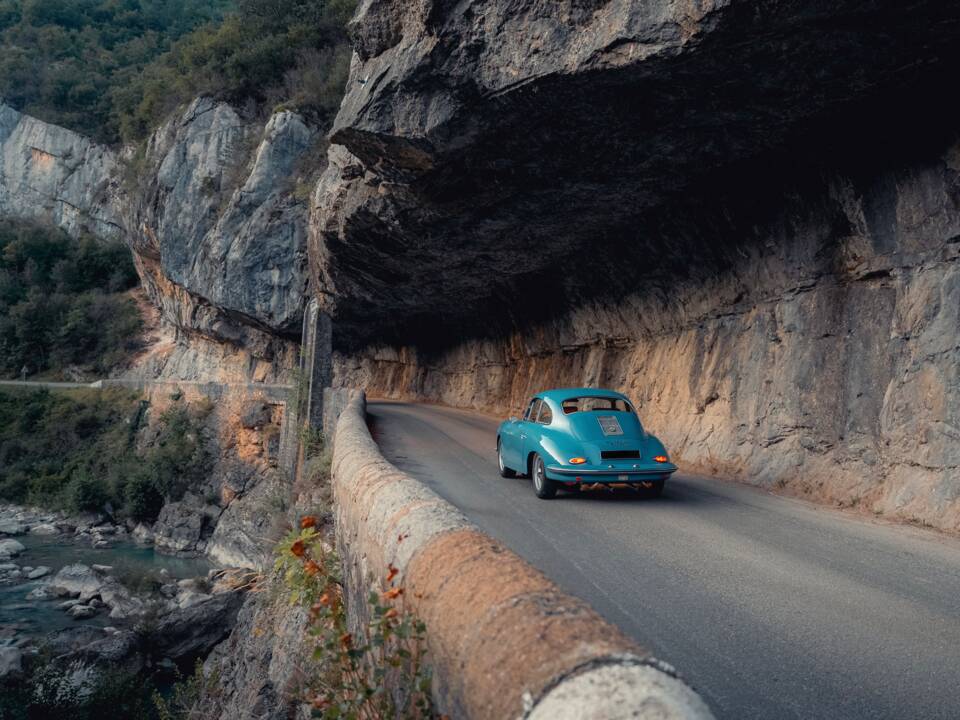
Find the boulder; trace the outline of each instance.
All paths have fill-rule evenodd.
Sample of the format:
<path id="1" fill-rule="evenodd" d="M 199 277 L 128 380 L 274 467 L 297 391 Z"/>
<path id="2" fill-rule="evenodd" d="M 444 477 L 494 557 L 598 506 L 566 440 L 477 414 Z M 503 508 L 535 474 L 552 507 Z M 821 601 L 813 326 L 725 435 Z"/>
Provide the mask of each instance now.
<path id="1" fill-rule="evenodd" d="M 135 527 L 132 532 L 135 541 L 141 544 L 148 545 L 153 544 L 154 540 L 154 532 L 150 527 L 142 523 L 138 523 Z"/>
<path id="2" fill-rule="evenodd" d="M 19 535 L 23 534 L 27 531 L 27 527 L 17 519 L 5 518 L 0 520 L 0 534 L 11 535 Z"/>
<path id="3" fill-rule="evenodd" d="M 210 599 L 211 595 L 189 589 L 180 593 L 176 598 L 177 606 L 181 609 L 185 609 L 206 601 L 206 600 Z"/>
<path id="4" fill-rule="evenodd" d="M 20 673 L 22 669 L 22 651 L 18 648 L 11 646 L 2 646 L 0 649 L 0 680 L 10 676 L 14 676 Z"/>
<path id="5" fill-rule="evenodd" d="M 176 661 L 189 660 L 204 655 L 229 635 L 235 623 L 238 612 L 243 603 L 244 594 L 240 592 L 230 592 L 216 595 L 188 607 L 175 610 L 162 619 L 151 639 L 151 644 L 155 651 Z"/>
<path id="6" fill-rule="evenodd" d="M 100 593 L 104 580 L 89 566 L 81 564 L 74 564 L 63 567 L 49 582 L 51 591 L 62 596 L 78 596 L 82 600 L 86 601 Z"/>
<path id="7" fill-rule="evenodd" d="M 113 571 L 114 567 L 110 565 L 96 564 L 91 565 L 93 570 L 99 573 L 108 573 Z"/>
<path id="8" fill-rule="evenodd" d="M 35 588 L 26 595 L 26 600 L 45 600 L 56 596 L 49 587 L 41 586 Z"/>
<path id="9" fill-rule="evenodd" d="M 31 580 L 38 579 L 47 575 L 51 572 L 51 568 L 44 566 L 39 566 L 26 573 L 26 577 Z"/>
<path id="10" fill-rule="evenodd" d="M 48 523 L 44 523 L 35 526 L 30 529 L 30 534 L 45 536 L 59 535 L 60 531 L 54 524 Z"/>
<path id="11" fill-rule="evenodd" d="M 25 546 L 16 540 L 8 538 L 0 540 L 0 561 L 9 559 L 17 556 L 25 550 Z"/>
<path id="12" fill-rule="evenodd" d="M 163 507 L 153 528 L 155 546 L 167 552 L 176 553 L 196 552 L 208 522 L 206 514 L 193 503 L 185 500 L 176 502 L 168 503 Z"/>
<path id="13" fill-rule="evenodd" d="M 67 613 L 71 617 L 76 620 L 80 620 L 92 618 L 97 612 L 96 608 L 89 605 L 76 605 L 68 610 Z"/>
<path id="14" fill-rule="evenodd" d="M 117 581 L 111 581 L 101 587 L 99 594 L 104 604 L 110 608 L 109 617 L 113 619 L 128 619 L 140 616 L 147 610 L 147 603 Z"/>

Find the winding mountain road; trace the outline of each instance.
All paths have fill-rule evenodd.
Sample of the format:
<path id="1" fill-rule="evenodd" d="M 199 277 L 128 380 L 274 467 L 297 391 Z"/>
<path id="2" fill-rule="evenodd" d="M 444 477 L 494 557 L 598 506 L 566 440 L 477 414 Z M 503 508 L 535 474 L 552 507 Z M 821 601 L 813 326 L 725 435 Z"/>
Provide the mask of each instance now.
<path id="1" fill-rule="evenodd" d="M 868 521 L 801 501 L 771 495 L 743 485 L 677 473 L 660 499 L 645 499 L 628 492 L 561 495 L 550 501 L 537 500 L 527 479 L 502 479 L 496 470 L 495 417 L 429 405 L 371 401 L 369 408 L 373 433 L 387 458 L 461 509 L 476 525 L 499 539 L 664 660 L 676 665 L 722 720 L 813 718 L 817 719 L 960 719 L 960 541 L 923 530 Z"/>

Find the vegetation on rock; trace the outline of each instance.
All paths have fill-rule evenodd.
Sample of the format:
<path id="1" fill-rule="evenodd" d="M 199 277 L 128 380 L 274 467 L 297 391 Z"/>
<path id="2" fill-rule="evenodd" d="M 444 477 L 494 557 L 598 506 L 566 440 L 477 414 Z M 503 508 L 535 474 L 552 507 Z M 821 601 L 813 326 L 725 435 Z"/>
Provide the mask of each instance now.
<path id="1" fill-rule="evenodd" d="M 355 0 L 97 0 L 0 0 L 0 98 L 26 113 L 109 143 L 141 140 L 174 108 L 198 95 L 210 95 L 253 110 L 284 105 L 320 119 L 331 117 L 340 103 L 351 53 L 344 27 L 355 6 Z"/>
<path id="2" fill-rule="evenodd" d="M 107 142 L 118 140 L 122 102 L 128 89 L 151 62 L 169 50 L 174 42 L 199 26 L 220 19 L 224 11 L 233 5 L 232 0 L 0 0 L 0 97 L 21 111 Z"/>
<path id="3" fill-rule="evenodd" d="M 143 139 L 155 126 L 158 118 L 163 118 L 179 105 L 199 95 L 210 95 L 253 113 L 262 108 L 271 110 L 281 106 L 294 109 L 322 123 L 332 118 L 341 101 L 349 67 L 350 51 L 345 26 L 355 8 L 356 0 L 239 0 L 236 12 L 228 14 L 220 25 L 208 25 L 198 29 L 174 44 L 171 50 L 152 63 L 115 98 L 121 134 L 127 140 Z"/>
<path id="4" fill-rule="evenodd" d="M 161 414 L 151 428 L 150 443 L 138 450 L 136 439 L 147 405 L 138 395 L 123 390 L 80 390 L 64 391 L 0 391 L 0 498 L 73 512 L 98 511 L 109 505 L 116 516 L 144 520 L 154 520 L 165 501 L 179 499 L 189 486 L 200 482 L 208 469 L 210 460 L 203 433 L 205 407 L 177 404 Z"/>
<path id="5" fill-rule="evenodd" d="M 136 346 L 141 326 L 140 315 L 135 303 L 125 292 L 136 285 L 138 280 L 129 249 L 120 242 L 104 242 L 86 235 L 76 241 L 57 228 L 0 220 L 0 376 L 16 377 L 24 366 L 31 375 L 41 372 L 58 375 L 72 365 L 101 376 L 124 360 Z"/>

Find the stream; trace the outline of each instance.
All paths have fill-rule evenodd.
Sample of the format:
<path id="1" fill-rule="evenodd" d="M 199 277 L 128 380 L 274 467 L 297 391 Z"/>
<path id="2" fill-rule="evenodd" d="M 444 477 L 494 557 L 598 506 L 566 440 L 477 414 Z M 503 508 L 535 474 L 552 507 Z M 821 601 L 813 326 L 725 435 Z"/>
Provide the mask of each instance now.
<path id="1" fill-rule="evenodd" d="M 63 629 L 85 625 L 104 627 L 121 624 L 109 617 L 107 612 L 100 612 L 88 619 L 75 620 L 58 607 L 65 598 L 28 599 L 27 595 L 34 589 L 43 585 L 64 566 L 79 563 L 86 565 L 107 565 L 113 568 L 111 573 L 124 581 L 128 580 L 135 584 L 137 579 L 150 576 L 163 578 L 166 582 L 206 575 L 211 566 L 207 558 L 182 558 L 163 555 L 155 552 L 152 547 L 139 546 L 131 542 L 117 542 L 108 548 L 92 548 L 90 543 L 76 540 L 71 535 L 43 536 L 27 534 L 15 538 L 27 549 L 14 560 L 20 566 L 49 567 L 52 571 L 41 579 L 23 581 L 17 580 L 0 583 L 0 645 L 28 637 L 34 638 Z"/>

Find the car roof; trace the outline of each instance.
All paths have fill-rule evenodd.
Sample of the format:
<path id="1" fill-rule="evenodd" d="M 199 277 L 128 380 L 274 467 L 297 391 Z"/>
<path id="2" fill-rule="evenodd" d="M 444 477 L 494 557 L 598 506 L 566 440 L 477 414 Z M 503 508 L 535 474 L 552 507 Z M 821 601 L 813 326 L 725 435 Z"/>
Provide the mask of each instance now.
<path id="1" fill-rule="evenodd" d="M 621 393 L 615 391 L 596 388 L 582 387 L 576 387 L 574 388 L 560 388 L 548 390 L 537 394 L 537 397 L 541 397 L 555 402 L 559 404 L 564 400 L 576 397 L 608 397 L 629 400 L 626 396 Z"/>

